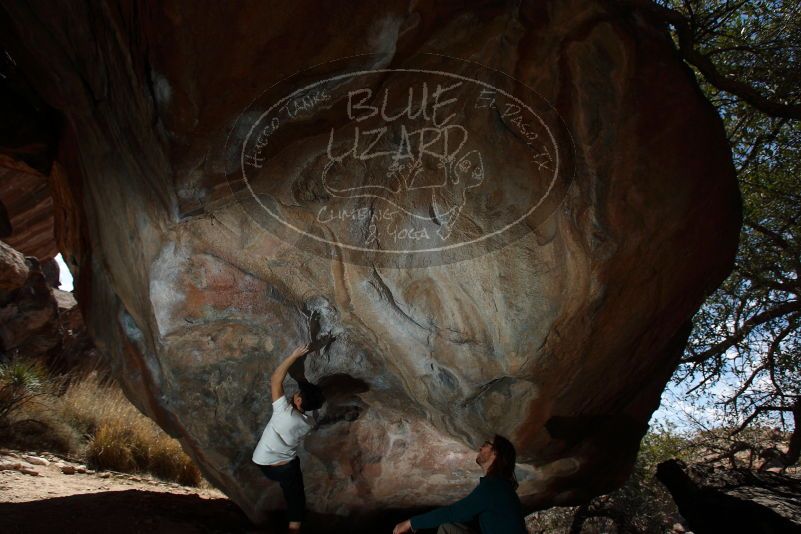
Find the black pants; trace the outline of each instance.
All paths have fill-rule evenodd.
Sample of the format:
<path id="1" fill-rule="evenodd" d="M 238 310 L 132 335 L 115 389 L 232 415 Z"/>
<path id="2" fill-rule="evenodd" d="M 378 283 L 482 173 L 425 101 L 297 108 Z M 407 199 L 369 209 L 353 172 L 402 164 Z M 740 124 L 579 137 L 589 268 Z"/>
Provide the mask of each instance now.
<path id="1" fill-rule="evenodd" d="M 301 522 L 305 513 L 306 505 L 305 491 L 299 458 L 296 457 L 286 464 L 274 466 L 260 466 L 261 469 L 265 476 L 271 480 L 278 482 L 283 492 L 287 505 L 287 518 L 289 522 Z"/>

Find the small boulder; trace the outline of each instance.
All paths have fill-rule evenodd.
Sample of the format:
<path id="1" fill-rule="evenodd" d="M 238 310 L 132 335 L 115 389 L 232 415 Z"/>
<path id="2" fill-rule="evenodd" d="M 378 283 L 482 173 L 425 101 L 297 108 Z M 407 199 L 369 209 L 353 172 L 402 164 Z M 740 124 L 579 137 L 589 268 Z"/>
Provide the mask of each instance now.
<path id="1" fill-rule="evenodd" d="M 67 475 L 71 475 L 76 473 L 76 469 L 75 466 L 69 465 L 65 465 L 61 466 L 61 471 L 62 473 Z"/>
<path id="2" fill-rule="evenodd" d="M 34 465 L 47 466 L 51 463 L 44 458 L 36 456 L 26 456 L 28 455 L 22 457 L 27 462 Z"/>
<path id="3" fill-rule="evenodd" d="M 4 463 L 0 463 L 0 471 L 7 470 L 19 470 L 22 468 L 22 464 L 18 462 L 8 462 Z"/>

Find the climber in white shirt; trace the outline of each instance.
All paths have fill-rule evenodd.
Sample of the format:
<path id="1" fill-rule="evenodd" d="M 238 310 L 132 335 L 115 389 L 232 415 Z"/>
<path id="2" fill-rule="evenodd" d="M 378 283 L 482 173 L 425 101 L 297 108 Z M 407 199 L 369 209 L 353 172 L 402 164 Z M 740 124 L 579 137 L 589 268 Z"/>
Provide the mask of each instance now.
<path id="1" fill-rule="evenodd" d="M 314 421 L 311 412 L 320 408 L 324 400 L 321 389 L 302 378 L 298 380 L 300 391 L 293 395 L 290 403 L 284 395 L 283 382 L 291 366 L 302 357 L 311 351 L 311 344 L 297 347 L 276 369 L 271 376 L 271 392 L 273 412 L 252 455 L 252 461 L 260 466 L 263 473 L 271 480 L 279 482 L 287 504 L 287 514 L 290 532 L 299 532 L 306 506 L 305 492 L 297 449 L 301 441 L 314 426 Z"/>

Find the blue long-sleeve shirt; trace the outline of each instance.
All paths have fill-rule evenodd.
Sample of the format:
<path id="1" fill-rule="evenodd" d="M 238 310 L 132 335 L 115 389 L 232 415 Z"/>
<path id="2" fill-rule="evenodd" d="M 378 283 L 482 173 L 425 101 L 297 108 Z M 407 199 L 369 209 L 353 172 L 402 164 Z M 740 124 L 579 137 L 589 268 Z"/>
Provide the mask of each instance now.
<path id="1" fill-rule="evenodd" d="M 488 476 L 481 478 L 478 486 L 466 497 L 454 503 L 411 518 L 411 525 L 414 530 L 432 528 L 448 523 L 465 523 L 477 517 L 482 534 L 526 534 L 524 518 L 520 501 L 510 482 L 498 477 Z"/>

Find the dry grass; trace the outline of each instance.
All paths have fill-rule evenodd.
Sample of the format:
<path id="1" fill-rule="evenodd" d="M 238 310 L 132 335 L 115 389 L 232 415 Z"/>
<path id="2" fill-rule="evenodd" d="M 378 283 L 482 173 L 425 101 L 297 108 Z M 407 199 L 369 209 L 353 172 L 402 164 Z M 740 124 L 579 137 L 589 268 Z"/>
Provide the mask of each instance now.
<path id="1" fill-rule="evenodd" d="M 54 399 L 59 383 L 49 375 L 44 367 L 36 362 L 16 361 L 11 363 L 0 365 L 0 438 L 5 444 L 19 448 L 34 449 L 41 447 L 56 452 L 69 453 L 80 446 L 80 436 L 60 418 Z"/>
<path id="2" fill-rule="evenodd" d="M 69 454 L 84 459 L 92 468 L 131 472 L 148 472 L 162 479 L 197 486 L 203 481 L 199 470 L 182 450 L 178 441 L 170 437 L 151 420 L 143 415 L 130 403 L 116 384 L 102 381 L 94 373 L 79 379 L 73 379 L 62 395 L 56 395 L 59 380 L 51 379 L 49 395 L 41 395 L 19 407 L 13 417 L 18 421 L 29 419 L 34 421 L 12 427 L 1 437 L 6 444 L 20 446 L 31 449 L 48 449 Z"/>
<path id="3" fill-rule="evenodd" d="M 92 467 L 110 469 L 126 472 L 143 471 L 149 472 L 161 478 L 189 485 L 199 485 L 201 478 L 200 472 L 183 451 L 179 443 L 164 432 L 151 420 L 140 413 L 125 397 L 119 387 L 113 384 L 104 384 L 94 375 L 90 375 L 69 388 L 63 397 L 62 410 L 65 420 L 89 438 L 85 450 L 86 460 Z"/>

